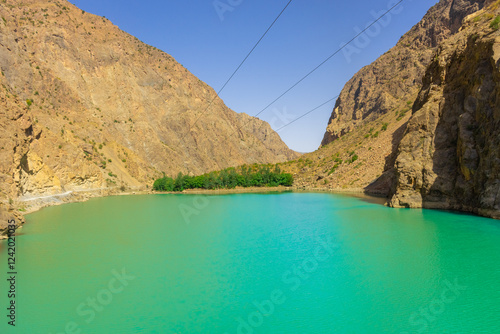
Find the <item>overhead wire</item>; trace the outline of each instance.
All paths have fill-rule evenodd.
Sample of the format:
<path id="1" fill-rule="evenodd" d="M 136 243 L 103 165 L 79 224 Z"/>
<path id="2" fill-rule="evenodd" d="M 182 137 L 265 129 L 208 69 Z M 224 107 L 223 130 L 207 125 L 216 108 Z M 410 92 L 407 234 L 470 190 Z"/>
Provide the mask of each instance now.
<path id="1" fill-rule="evenodd" d="M 246 56 L 241 62 L 231 75 L 226 81 L 222 87 L 217 93 L 210 101 L 206 109 L 200 114 L 192 125 L 190 125 L 189 129 L 186 134 L 182 137 L 181 141 L 184 140 L 185 136 L 189 133 L 199 120 L 209 109 L 215 100 L 221 93 L 240 69 L 253 52 L 275 24 L 289 6 L 293 0 L 289 0 L 286 5 L 261 37 Z"/>
<path id="2" fill-rule="evenodd" d="M 330 55 L 323 61 L 291 86 L 275 99 L 265 107 L 252 117 L 257 117 L 288 93 L 298 85 L 321 67 L 350 44 L 351 43 L 368 30 L 375 24 L 403 2 L 405 0 L 400 0 L 390 8 L 369 25 L 367 25 L 365 29 L 360 32 L 350 40 Z M 233 133 L 240 131 L 244 127 L 250 122 L 250 120 L 242 126 L 238 127 Z M 305 114 L 300 117 L 301 118 L 313 111 L 309 111 L 309 112 Z M 320 107 L 318 107 L 313 110 L 314 111 Z M 321 105 L 322 106 L 328 102 Z"/>
<path id="3" fill-rule="evenodd" d="M 292 124 L 302 118 L 306 116 L 320 108 L 332 101 L 336 99 L 341 95 L 339 94 L 334 97 L 330 99 L 316 107 L 310 110 L 298 117 L 286 124 L 282 126 L 276 130 L 274 131 L 278 132 L 284 128 Z M 385 80 L 387 81 L 391 81 L 399 75 L 398 71 L 396 74 Z"/>
<path id="4" fill-rule="evenodd" d="M 325 102 L 309 111 L 303 114 L 295 119 L 284 125 L 275 131 L 278 132 L 284 128 L 292 124 L 302 118 L 313 112 L 327 104 L 334 100 L 335 100 L 341 95 L 338 95 L 334 97 Z"/>

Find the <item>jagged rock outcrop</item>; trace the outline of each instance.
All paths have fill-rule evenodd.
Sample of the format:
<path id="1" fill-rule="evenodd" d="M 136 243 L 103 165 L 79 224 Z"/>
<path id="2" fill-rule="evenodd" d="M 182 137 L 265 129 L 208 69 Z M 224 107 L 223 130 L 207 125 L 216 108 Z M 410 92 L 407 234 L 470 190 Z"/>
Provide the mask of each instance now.
<path id="1" fill-rule="evenodd" d="M 324 146 L 359 127 L 378 118 L 383 115 L 397 110 L 404 114 L 412 106 L 405 104 L 414 100 L 422 85 L 421 80 L 426 68 L 431 61 L 436 47 L 439 43 L 456 33 L 460 27 L 463 19 L 468 15 L 479 10 L 491 0 L 442 0 L 430 9 L 423 19 L 401 38 L 397 45 L 380 57 L 373 63 L 360 70 L 344 87 L 337 101 L 331 116 L 321 145 Z"/>
<path id="2" fill-rule="evenodd" d="M 8 0 L 0 2 L 0 128 L 0 201 L 74 191 L 115 187 L 139 188 L 149 186 L 163 171 L 173 176 L 179 172 L 196 174 L 248 163 L 273 163 L 290 159 L 298 155 L 288 148 L 268 124 L 256 118 L 238 114 L 226 107 L 214 90 L 194 76 L 167 54 L 142 42 L 120 30 L 107 19 L 87 13 L 64 0 Z"/>
<path id="3" fill-rule="evenodd" d="M 440 45 L 434 59 L 427 69 L 423 82 L 423 86 L 413 107 L 413 113 L 404 136 L 399 146 L 396 162 L 397 181 L 390 204 L 396 207 L 417 207 L 453 209 L 471 212 L 500 219 L 500 36 L 498 24 L 499 19 L 498 0 L 494 5 L 467 18 L 460 32 Z"/>

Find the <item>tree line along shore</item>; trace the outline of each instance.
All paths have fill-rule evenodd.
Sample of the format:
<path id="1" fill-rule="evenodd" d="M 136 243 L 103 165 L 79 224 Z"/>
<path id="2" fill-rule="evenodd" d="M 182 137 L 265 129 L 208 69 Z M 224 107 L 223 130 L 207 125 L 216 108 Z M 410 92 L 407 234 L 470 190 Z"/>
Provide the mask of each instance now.
<path id="1" fill-rule="evenodd" d="M 291 174 L 282 172 L 279 166 L 275 165 L 273 169 L 268 165 L 264 166 L 255 165 L 249 166 L 245 165 L 237 168 L 229 168 L 196 176 L 191 176 L 180 173 L 174 178 L 165 176 L 156 180 L 153 185 L 153 189 L 157 191 L 180 192 L 187 189 L 233 189 L 237 187 L 266 187 L 289 186 L 293 186 L 293 177 Z"/>

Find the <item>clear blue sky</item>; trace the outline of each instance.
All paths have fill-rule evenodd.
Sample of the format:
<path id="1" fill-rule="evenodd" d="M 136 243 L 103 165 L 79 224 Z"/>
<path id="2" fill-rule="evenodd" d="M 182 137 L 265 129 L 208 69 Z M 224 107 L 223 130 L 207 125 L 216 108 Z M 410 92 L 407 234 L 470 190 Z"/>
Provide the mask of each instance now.
<path id="1" fill-rule="evenodd" d="M 146 1 L 128 0 L 71 0 L 74 4 L 88 12 L 106 17 L 121 29 L 170 54 L 195 75 L 218 91 L 289 0 L 150 0 Z M 342 43 L 348 41 L 357 34 L 356 27 L 363 29 L 374 19 L 374 15 L 391 7 L 395 0 L 328 1 L 324 0 L 293 0 L 287 10 L 222 93 L 221 97 L 230 108 L 236 111 L 254 115 L 339 48 Z M 378 30 L 373 28 L 368 46 L 357 44 L 359 53 L 353 53 L 350 62 L 341 52 L 288 94 L 258 117 L 270 123 L 275 130 L 338 94 L 346 82 L 362 67 L 369 64 L 394 45 L 403 34 L 419 21 L 436 0 L 405 0 Z M 280 135 L 290 148 L 300 152 L 308 152 L 317 149 L 322 138 L 335 101 L 328 104 L 280 131 Z M 214 3 L 225 9 L 216 10 Z"/>

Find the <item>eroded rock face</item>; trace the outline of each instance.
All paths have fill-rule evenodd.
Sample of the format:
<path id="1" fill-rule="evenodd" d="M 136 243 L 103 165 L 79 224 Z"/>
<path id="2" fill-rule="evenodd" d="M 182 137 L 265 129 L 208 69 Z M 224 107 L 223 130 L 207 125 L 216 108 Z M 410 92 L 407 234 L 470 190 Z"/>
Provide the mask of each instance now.
<path id="1" fill-rule="evenodd" d="M 173 176 L 179 172 L 196 174 L 246 163 L 273 163 L 293 158 L 298 155 L 288 148 L 267 123 L 253 117 L 238 114 L 226 107 L 211 88 L 194 76 L 167 54 L 141 42 L 120 30 L 107 19 L 84 12 L 66 1 L 28 0 L 24 1 L 8 0 L 0 3 L 0 97 L 0 201 L 72 191 L 117 187 L 138 188 L 151 186 L 152 180 L 164 172 Z"/>
<path id="2" fill-rule="evenodd" d="M 337 101 L 331 116 L 321 145 L 324 146 L 359 127 L 378 118 L 387 113 L 400 110 L 405 110 L 407 101 L 414 101 L 423 84 L 421 80 L 438 44 L 456 33 L 459 29 L 463 20 L 466 16 L 479 10 L 492 1 L 478 0 L 442 0 L 430 9 L 423 19 L 401 38 L 397 45 L 383 55 L 373 63 L 360 70 L 344 87 Z"/>
<path id="3" fill-rule="evenodd" d="M 0 240 L 8 238 L 9 230 L 9 224 L 12 229 L 13 225 L 16 228 L 12 230 L 14 230 L 18 228 L 25 222 L 24 218 L 17 209 L 13 206 L 9 204 L 4 203 L 0 203 Z"/>
<path id="4" fill-rule="evenodd" d="M 500 218 L 500 33 L 490 26 L 492 18 L 499 14 L 498 10 L 494 11 L 485 10 L 468 17 L 460 32 L 441 44 L 434 59 L 428 68 L 423 81 L 423 86 L 413 107 L 413 115 L 409 121 L 406 132 L 399 146 L 396 162 L 397 181 L 390 204 L 396 207 L 418 207 L 454 209 Z"/>

